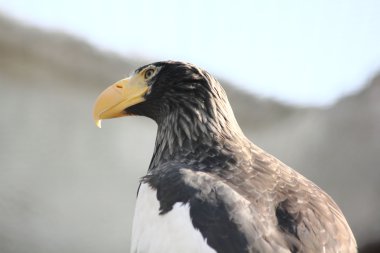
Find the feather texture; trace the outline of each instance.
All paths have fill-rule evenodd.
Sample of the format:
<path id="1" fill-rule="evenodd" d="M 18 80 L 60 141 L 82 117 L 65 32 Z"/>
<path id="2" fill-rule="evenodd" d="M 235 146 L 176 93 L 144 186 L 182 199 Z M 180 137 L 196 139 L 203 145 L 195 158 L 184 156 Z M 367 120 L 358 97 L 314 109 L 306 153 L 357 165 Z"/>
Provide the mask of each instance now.
<path id="1" fill-rule="evenodd" d="M 334 253 L 356 253 L 356 241 L 342 213 L 331 197 L 313 183 L 249 141 L 244 135 L 237 123 L 225 92 L 216 79 L 206 72 L 190 64 L 178 62 L 159 62 L 154 64 L 160 69 L 152 84 L 152 88 L 145 102 L 126 109 L 127 112 L 150 117 L 158 123 L 157 135 L 154 153 L 146 176 L 142 179 L 143 187 L 138 196 L 133 233 L 133 252 L 161 252 L 152 249 L 162 249 L 163 241 L 172 238 L 170 250 L 164 252 L 187 252 L 183 249 L 190 240 L 197 247 L 209 246 L 192 252 L 207 252 L 230 253 L 234 252 L 265 253 L 273 252 Z M 176 222 L 176 235 L 171 232 L 153 232 L 165 227 L 180 218 L 187 222 L 183 227 Z M 197 239 L 187 233 L 192 230 L 198 235 Z M 150 188 L 155 194 L 146 195 Z M 168 221 L 168 223 L 158 223 L 159 219 Z M 147 202 L 155 202 L 152 207 Z"/>

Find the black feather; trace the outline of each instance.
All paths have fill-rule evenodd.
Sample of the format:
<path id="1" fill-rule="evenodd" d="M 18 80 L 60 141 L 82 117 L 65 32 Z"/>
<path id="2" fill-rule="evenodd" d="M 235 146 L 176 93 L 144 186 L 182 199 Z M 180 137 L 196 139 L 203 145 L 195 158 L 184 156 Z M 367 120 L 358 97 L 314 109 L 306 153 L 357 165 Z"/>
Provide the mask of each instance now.
<path id="1" fill-rule="evenodd" d="M 149 167 L 148 175 L 142 180 L 157 190 L 157 198 L 160 203 L 160 214 L 164 215 L 171 211 L 175 203 L 189 204 L 191 217 L 194 227 L 200 231 L 208 244 L 218 252 L 344 252 L 351 253 L 356 252 L 356 243 L 348 224 L 339 208 L 327 194 L 310 181 L 272 156 L 251 143 L 244 135 L 236 121 L 224 90 L 216 80 L 207 72 L 187 63 L 169 61 L 151 64 L 161 68 L 151 84 L 151 91 L 144 102 L 126 109 L 128 113 L 146 116 L 156 121 L 158 126 L 155 150 Z"/>

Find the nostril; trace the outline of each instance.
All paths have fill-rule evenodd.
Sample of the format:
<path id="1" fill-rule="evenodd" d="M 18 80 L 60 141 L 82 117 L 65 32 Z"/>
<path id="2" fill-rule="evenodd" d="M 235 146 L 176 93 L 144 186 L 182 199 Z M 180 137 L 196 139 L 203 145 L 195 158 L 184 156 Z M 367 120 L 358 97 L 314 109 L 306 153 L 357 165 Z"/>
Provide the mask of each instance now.
<path id="1" fill-rule="evenodd" d="M 122 88 L 124 87 L 120 84 L 116 84 L 116 87 L 118 88 Z"/>

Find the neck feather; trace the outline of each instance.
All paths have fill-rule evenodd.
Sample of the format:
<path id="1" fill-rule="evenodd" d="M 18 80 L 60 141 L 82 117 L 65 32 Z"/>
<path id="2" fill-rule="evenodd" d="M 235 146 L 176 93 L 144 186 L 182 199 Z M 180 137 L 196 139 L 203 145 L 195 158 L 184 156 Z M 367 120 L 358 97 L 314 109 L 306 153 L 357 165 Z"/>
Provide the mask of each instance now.
<path id="1" fill-rule="evenodd" d="M 230 150 L 231 154 L 236 141 L 244 141 L 246 140 L 236 120 L 230 105 L 224 91 L 211 93 L 212 98 L 207 100 L 208 102 L 203 101 L 191 102 L 182 101 L 181 106 L 173 107 L 158 122 L 158 128 L 154 153 L 149 170 L 156 168 L 161 163 L 167 161 L 179 160 L 184 161 L 187 155 L 193 158 L 199 156 L 205 156 L 204 152 L 207 150 Z"/>

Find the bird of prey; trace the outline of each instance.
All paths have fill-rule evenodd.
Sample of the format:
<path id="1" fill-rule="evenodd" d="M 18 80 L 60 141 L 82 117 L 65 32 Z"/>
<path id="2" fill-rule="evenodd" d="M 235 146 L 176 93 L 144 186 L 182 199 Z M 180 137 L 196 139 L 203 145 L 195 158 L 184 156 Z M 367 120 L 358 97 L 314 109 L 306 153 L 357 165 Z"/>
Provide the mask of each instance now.
<path id="1" fill-rule="evenodd" d="M 339 253 L 348 253 L 357 252 L 356 241 L 346 220 L 340 209 L 330 196 L 313 183 L 274 157 L 258 147 L 245 137 L 236 120 L 225 92 L 217 80 L 207 72 L 191 64 L 173 61 L 163 61 L 154 63 L 138 68 L 133 75 L 115 83 L 100 94 L 94 106 L 94 119 L 100 128 L 100 120 L 131 115 L 139 115 L 148 117 L 154 120 L 158 126 L 154 152 L 146 175 L 141 180 L 137 197 L 132 232 L 131 253 L 216 253 L 266 253 L 270 252 Z"/>

